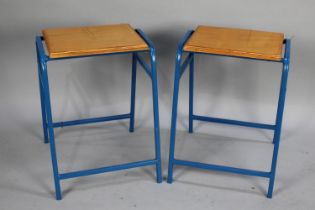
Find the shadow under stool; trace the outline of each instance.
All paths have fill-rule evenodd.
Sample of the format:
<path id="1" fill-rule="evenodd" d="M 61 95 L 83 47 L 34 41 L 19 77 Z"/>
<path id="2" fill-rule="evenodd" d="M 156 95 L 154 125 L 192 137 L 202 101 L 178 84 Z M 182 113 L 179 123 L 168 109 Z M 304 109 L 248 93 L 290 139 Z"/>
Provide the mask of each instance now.
<path id="1" fill-rule="evenodd" d="M 38 71 L 40 95 L 44 140 L 45 143 L 50 143 L 50 148 L 53 172 L 55 188 L 55 195 L 57 200 L 62 199 L 60 181 L 66 179 L 102 173 L 152 165 L 156 165 L 156 178 L 158 183 L 162 182 L 160 142 L 159 114 L 158 107 L 158 95 L 155 48 L 151 40 L 147 37 L 145 33 L 139 29 L 134 30 L 129 24 L 119 24 L 115 25 L 95 26 L 82 27 L 47 29 L 43 30 L 43 36 L 36 36 L 36 47 L 38 67 Z M 153 159 L 110 166 L 79 171 L 60 173 L 58 169 L 58 164 L 55 144 L 54 129 L 60 127 L 117 120 L 130 119 L 129 131 L 134 132 L 135 108 L 136 74 L 137 63 L 140 65 L 151 79 L 152 85 L 154 125 L 155 147 L 155 158 Z M 125 114 L 61 122 L 53 122 L 49 88 L 47 62 L 63 59 L 71 59 L 92 56 L 115 55 L 118 54 L 132 54 L 131 95 L 130 113 Z M 147 63 L 140 54 L 148 52 L 151 62 Z M 46 45 L 48 56 L 45 51 L 44 43 Z"/>
<path id="2" fill-rule="evenodd" d="M 214 170 L 252 176 L 264 177 L 269 179 L 269 185 L 267 195 L 268 198 L 272 198 L 274 185 L 281 130 L 289 68 L 290 60 L 290 39 L 285 39 L 282 33 L 267 32 L 250 30 L 205 26 L 198 26 L 195 31 L 191 30 L 186 33 L 180 42 L 177 50 L 173 96 L 170 142 L 169 165 L 167 182 L 172 184 L 173 178 L 173 167 L 177 165 L 209 170 Z M 194 114 L 193 106 L 194 72 L 194 56 L 199 54 L 216 55 L 274 62 L 282 63 L 282 72 L 276 119 L 274 124 L 268 124 L 249 122 L 211 117 Z M 272 130 L 274 131 L 273 142 L 274 146 L 270 171 L 261 171 L 218 165 L 182 160 L 175 158 L 175 148 L 176 128 L 178 101 L 180 79 L 189 65 L 189 133 L 193 133 L 193 121 L 201 121 L 227 124 L 257 128 Z M 188 54 L 185 59 L 182 58 L 184 53 Z"/>

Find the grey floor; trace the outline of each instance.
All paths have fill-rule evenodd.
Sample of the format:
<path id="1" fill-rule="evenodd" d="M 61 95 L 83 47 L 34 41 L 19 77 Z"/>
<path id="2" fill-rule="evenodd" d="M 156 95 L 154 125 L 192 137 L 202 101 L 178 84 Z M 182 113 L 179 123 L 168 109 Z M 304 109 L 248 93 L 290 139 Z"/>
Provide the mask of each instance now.
<path id="1" fill-rule="evenodd" d="M 274 198 L 270 200 L 265 197 L 268 182 L 263 178 L 258 178 L 179 167 L 175 168 L 173 185 L 167 184 L 164 180 L 162 184 L 155 183 L 155 167 L 148 167 L 72 179 L 62 181 L 63 201 L 55 201 L 49 150 L 49 144 L 42 144 L 42 135 L 39 120 L 32 124 L 30 120 L 25 118 L 29 123 L 14 119 L 9 123 L 4 124 L 1 129 L 0 162 L 1 167 L 0 190 L 0 209 L 146 209 L 280 209 L 314 209 L 314 182 L 315 174 L 313 145 L 310 127 L 297 127 L 292 124 L 285 124 L 279 156 L 279 164 L 274 194 Z M 62 172 L 96 167 L 145 159 L 153 157 L 153 137 L 151 128 L 140 127 L 138 122 L 135 133 L 129 134 L 127 121 L 65 128 L 56 130 L 56 138 L 60 167 Z M 264 170 L 269 170 L 272 147 L 271 141 L 273 135 L 268 131 L 204 123 L 195 123 L 195 134 L 188 134 L 185 130 L 185 122 L 186 116 L 180 119 L 179 124 L 184 123 L 178 134 L 176 156 L 191 160 Z M 163 175 L 167 175 L 167 163 L 169 130 L 162 128 L 161 133 L 163 157 Z M 288 114 L 286 118 L 290 122 L 293 115 Z M 32 118 L 40 117 L 36 114 Z"/>

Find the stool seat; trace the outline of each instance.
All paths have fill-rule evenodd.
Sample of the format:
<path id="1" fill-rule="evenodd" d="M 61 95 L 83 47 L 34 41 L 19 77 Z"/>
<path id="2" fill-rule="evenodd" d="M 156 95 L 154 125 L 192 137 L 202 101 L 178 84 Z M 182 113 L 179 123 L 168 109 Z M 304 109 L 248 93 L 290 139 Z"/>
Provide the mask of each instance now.
<path id="1" fill-rule="evenodd" d="M 56 28 L 44 29 L 42 32 L 47 48 L 48 54 L 50 58 L 59 58 L 77 56 L 91 55 L 115 53 L 123 52 L 138 51 L 149 50 L 148 46 L 146 43 L 129 24 L 118 24 L 116 25 L 94 26 L 66 28 Z"/>
<path id="2" fill-rule="evenodd" d="M 284 38 L 284 34 L 280 33 L 257 31 L 253 30 L 235 29 L 218 27 L 204 26 L 198 26 L 197 28 L 190 38 L 184 46 L 183 51 L 194 52 L 223 55 L 241 57 L 260 59 L 267 60 L 271 60 L 280 61 L 282 58 L 282 51 Z"/>

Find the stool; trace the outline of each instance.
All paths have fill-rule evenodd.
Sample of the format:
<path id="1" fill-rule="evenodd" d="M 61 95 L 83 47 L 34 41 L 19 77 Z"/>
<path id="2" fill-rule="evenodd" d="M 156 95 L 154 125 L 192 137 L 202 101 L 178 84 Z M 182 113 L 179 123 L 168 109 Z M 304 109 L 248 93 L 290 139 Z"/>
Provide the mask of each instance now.
<path id="1" fill-rule="evenodd" d="M 267 197 L 272 198 L 276 169 L 281 129 L 285 100 L 287 81 L 289 69 L 290 57 L 290 39 L 284 39 L 284 35 L 280 33 L 275 33 L 249 30 L 233 29 L 216 27 L 202 26 L 198 26 L 195 32 L 191 30 L 187 32 L 180 42 L 177 50 L 175 76 L 173 95 L 172 115 L 170 141 L 169 165 L 167 182 L 172 184 L 173 178 L 173 166 L 178 165 L 203 169 L 220 171 L 246 175 L 264 177 L 269 179 L 269 185 Z M 280 62 L 283 66 L 281 80 L 281 84 L 275 123 L 274 125 L 234 120 L 195 115 L 193 111 L 193 97 L 194 75 L 194 54 L 207 54 L 259 60 L 275 62 Z M 271 168 L 269 172 L 260 171 L 217 165 L 203 163 L 177 159 L 174 158 L 176 127 L 178 100 L 178 96 L 180 79 L 188 65 L 190 69 L 189 76 L 189 133 L 193 132 L 193 120 L 227 124 L 257 128 L 273 130 L 274 134 L 273 141 L 274 147 L 272 159 Z M 182 56 L 184 52 L 189 53 L 182 63 Z M 284 55 L 282 58 L 282 52 L 283 44 L 285 49 Z"/>
<path id="2" fill-rule="evenodd" d="M 159 123 L 158 96 L 155 48 L 151 40 L 145 34 L 142 30 L 138 29 L 134 30 L 129 24 L 119 24 L 117 25 L 97 26 L 85 27 L 67 28 L 47 29 L 43 30 L 43 36 L 36 36 L 36 45 L 38 68 L 39 83 L 44 139 L 45 144 L 50 142 L 50 148 L 55 188 L 55 195 L 57 200 L 62 199 L 60 181 L 65 179 L 127 169 L 152 165 L 156 165 L 157 182 L 162 183 L 161 164 Z M 129 129 L 130 133 L 134 131 L 135 106 L 136 75 L 137 63 L 139 63 L 143 68 L 152 81 L 152 86 L 154 121 L 155 151 L 155 158 L 153 159 L 129 163 L 86 170 L 63 173 L 59 173 L 56 151 L 54 133 L 54 128 L 84 124 L 126 119 L 130 119 Z M 56 60 L 65 59 L 78 58 L 91 56 L 125 54 L 132 54 L 131 94 L 130 113 L 118 115 L 95 118 L 83 119 L 64 122 L 53 122 L 51 107 L 47 68 L 47 62 Z M 149 52 L 150 58 L 150 64 L 147 64 L 140 53 Z M 46 44 L 48 55 L 46 55 L 43 42 Z"/>

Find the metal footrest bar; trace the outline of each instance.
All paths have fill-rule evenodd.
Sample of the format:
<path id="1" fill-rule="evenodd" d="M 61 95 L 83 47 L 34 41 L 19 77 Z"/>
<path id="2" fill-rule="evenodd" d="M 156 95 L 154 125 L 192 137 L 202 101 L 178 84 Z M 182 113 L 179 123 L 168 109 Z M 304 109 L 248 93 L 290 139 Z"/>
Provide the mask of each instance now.
<path id="1" fill-rule="evenodd" d="M 118 115 L 102 117 L 94 118 L 83 119 L 70 121 L 60 122 L 53 123 L 53 126 L 54 128 L 59 127 L 72 126 L 81 124 L 85 124 L 101 122 L 117 120 L 126 119 L 128 119 L 132 116 L 129 114 L 121 114 L 123 115 Z"/>
<path id="2" fill-rule="evenodd" d="M 209 122 L 218 123 L 235 125 L 249 127 L 264 129 L 275 130 L 275 125 L 265 124 L 261 123 L 257 123 L 242 121 L 234 120 L 219 118 L 210 117 L 195 115 L 193 115 L 192 118 L 194 120 L 204 121 Z"/>
<path id="3" fill-rule="evenodd" d="M 157 162 L 157 160 L 143 160 L 145 161 L 141 161 L 123 164 L 111 166 L 104 167 L 93 169 L 84 170 L 59 174 L 59 177 L 61 180 L 66 179 L 78 177 L 85 176 L 93 175 L 102 173 L 115 171 L 133 168 L 146 166 L 151 165 L 155 165 Z"/>
<path id="4" fill-rule="evenodd" d="M 152 79 L 150 67 L 148 66 L 142 57 L 143 56 L 141 56 L 137 53 L 135 53 L 136 57 L 136 58 L 139 63 L 143 68 L 147 74 L 148 74 L 151 79 Z"/>
<path id="5" fill-rule="evenodd" d="M 233 173 L 252 176 L 257 176 L 261 177 L 270 178 L 270 172 L 266 172 L 254 170 L 244 169 L 232 167 L 218 165 L 201 163 L 199 162 L 195 162 L 182 160 L 174 159 L 174 165 L 178 165 L 192 167 L 202 169 L 219 171 Z"/>

